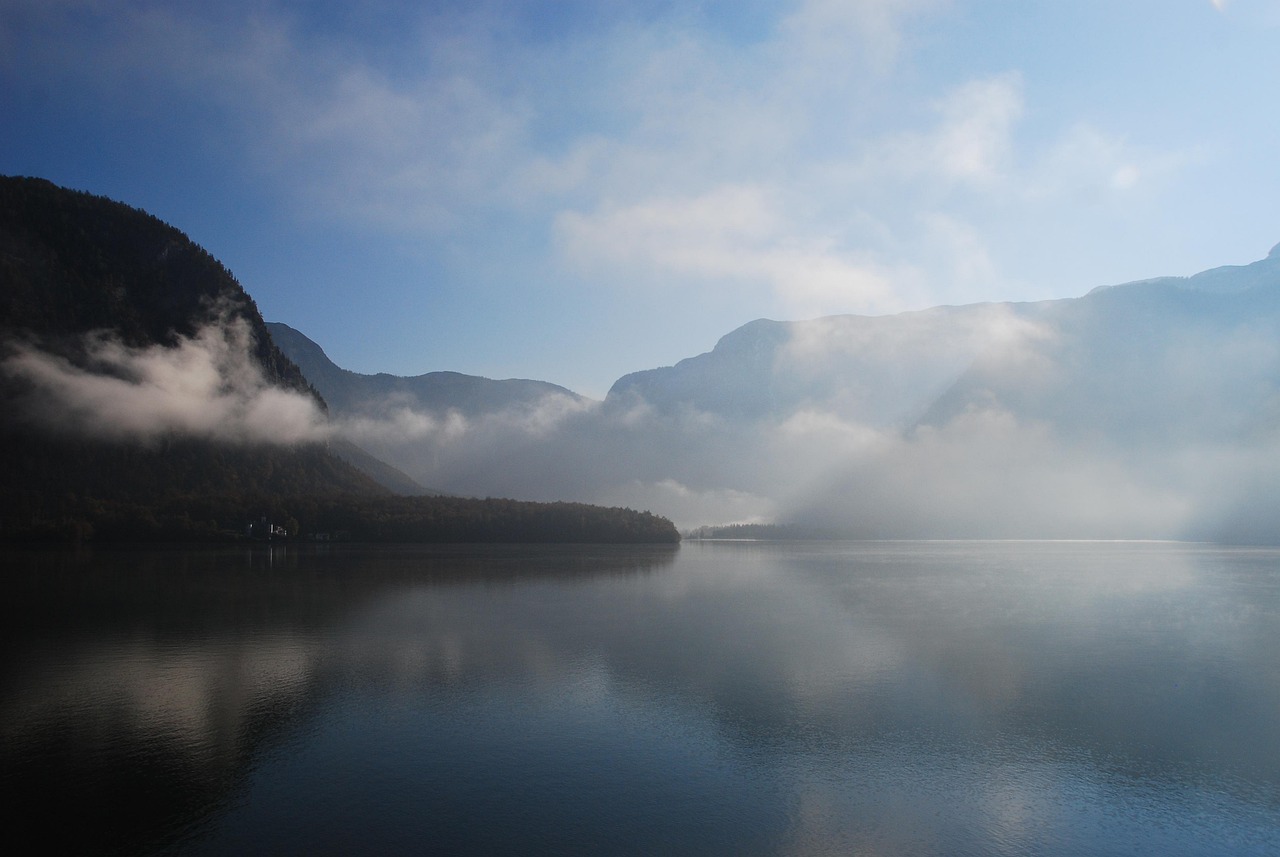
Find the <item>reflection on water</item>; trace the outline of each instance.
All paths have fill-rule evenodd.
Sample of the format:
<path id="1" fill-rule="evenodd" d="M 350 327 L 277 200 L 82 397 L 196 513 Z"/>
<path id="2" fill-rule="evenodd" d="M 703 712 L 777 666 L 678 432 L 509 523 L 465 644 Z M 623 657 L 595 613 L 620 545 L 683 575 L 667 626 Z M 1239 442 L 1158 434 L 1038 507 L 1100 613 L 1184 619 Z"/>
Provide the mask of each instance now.
<path id="1" fill-rule="evenodd" d="M 50 853 L 453 853 L 1280 854 L 1280 552 L 1154 543 L 995 543 L 688 544 L 679 548 L 495 547 L 197 551 L 6 552 L 0 770 L 13 802 L 14 834 L 38 833 Z"/>

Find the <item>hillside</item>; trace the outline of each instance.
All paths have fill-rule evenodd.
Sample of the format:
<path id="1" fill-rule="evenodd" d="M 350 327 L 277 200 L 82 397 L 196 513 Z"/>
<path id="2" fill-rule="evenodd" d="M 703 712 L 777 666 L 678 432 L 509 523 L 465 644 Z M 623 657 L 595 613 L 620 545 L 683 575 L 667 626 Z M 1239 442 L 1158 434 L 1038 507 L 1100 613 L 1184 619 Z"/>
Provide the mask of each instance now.
<path id="1" fill-rule="evenodd" d="M 0 179 L 0 339 L 4 362 L 1 467 L 6 476 L 3 535 L 32 537 L 106 535 L 194 537 L 239 529 L 238 520 L 277 507 L 276 497 L 311 491 L 376 497 L 385 490 L 316 444 L 223 442 L 218 435 L 239 433 L 235 408 L 220 412 L 218 403 L 251 405 L 263 390 L 283 390 L 289 403 L 323 413 L 323 404 L 294 365 L 273 346 L 252 299 L 224 267 L 182 233 L 142 211 L 97 196 L 65 190 L 42 180 L 4 177 Z M 187 398 L 160 396 L 175 389 L 157 381 L 178 364 L 162 362 L 168 354 L 210 368 L 199 359 L 210 355 L 255 376 L 239 398 L 220 397 L 206 386 L 187 387 Z M 214 417 L 192 436 L 187 420 L 193 407 L 206 407 Z M 217 347 L 243 345 L 244 354 L 213 354 Z M 209 337 L 210 330 L 237 330 L 238 337 Z"/>
<path id="2" fill-rule="evenodd" d="M 83 357 L 80 337 L 93 331 L 108 330 L 125 346 L 174 345 L 179 337 L 193 337 L 210 322 L 236 320 L 248 326 L 254 362 L 270 384 L 306 392 L 310 388 L 298 369 L 274 346 L 254 302 L 224 266 L 184 234 L 141 210 L 98 196 L 63 189 L 39 178 L 0 177 L 0 328 L 8 339 L 23 337 L 73 358 Z"/>
<path id="3" fill-rule="evenodd" d="M 250 296 L 221 264 L 182 233 L 138 209 L 35 179 L 0 177 L 0 466 L 6 489 L 0 497 L 0 539 L 196 540 L 245 538 L 250 524 L 268 521 L 293 537 L 319 534 L 392 541 L 678 541 L 670 521 L 628 509 L 429 497 L 397 497 L 348 462 L 355 461 L 405 492 L 420 487 L 403 474 L 335 437 L 324 401 L 287 357 L 275 346 Z"/>
<path id="4" fill-rule="evenodd" d="M 582 398 L 568 389 L 543 381 L 516 379 L 497 380 L 448 371 L 437 371 L 415 376 L 398 376 L 382 373 L 371 375 L 352 372 L 334 364 L 320 346 L 300 332 L 283 323 L 271 322 L 265 325 L 274 342 L 285 355 L 300 368 L 306 379 L 318 390 L 335 413 L 356 416 L 383 415 L 392 404 L 417 411 L 441 414 L 453 411 L 468 417 L 533 405 L 548 395 L 563 396 L 579 402 Z"/>

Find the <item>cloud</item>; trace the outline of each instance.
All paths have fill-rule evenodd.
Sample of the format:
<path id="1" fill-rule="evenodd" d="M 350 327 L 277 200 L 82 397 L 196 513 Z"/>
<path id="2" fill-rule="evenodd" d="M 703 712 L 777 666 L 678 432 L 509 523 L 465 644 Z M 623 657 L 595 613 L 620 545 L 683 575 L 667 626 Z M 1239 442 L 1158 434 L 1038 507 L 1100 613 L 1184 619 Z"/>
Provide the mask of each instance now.
<path id="1" fill-rule="evenodd" d="M 349 416 L 341 420 L 340 432 L 359 445 L 377 445 L 406 442 L 415 443 L 450 443 L 464 436 L 468 430 L 468 422 L 465 416 L 456 411 L 448 411 L 441 415 L 421 412 L 407 405 L 392 405 L 377 416 Z"/>
<path id="2" fill-rule="evenodd" d="M 235 443 L 292 444 L 326 437 L 326 420 L 316 401 L 308 395 L 269 384 L 252 358 L 252 333 L 243 319 L 225 319 L 205 326 L 192 337 L 178 337 L 174 346 L 129 347 L 106 332 L 90 335 L 83 342 L 85 360 L 77 363 L 25 343 L 11 343 L 9 356 L 2 363 L 3 372 L 26 388 L 17 401 L 25 417 L 54 429 L 107 438 L 148 441 L 164 435 L 174 434 Z"/>
<path id="3" fill-rule="evenodd" d="M 887 175 L 903 179 L 966 183 L 977 186 L 990 186 L 1007 180 L 1013 167 L 1013 132 L 1024 111 L 1024 87 L 1020 74 L 1011 72 L 988 78 L 971 80 L 953 89 L 933 104 L 933 115 L 937 117 L 936 124 L 928 130 L 889 134 L 867 146 L 868 154 L 855 167 L 859 179 L 867 182 Z"/>
<path id="4" fill-rule="evenodd" d="M 882 309 L 894 305 L 893 274 L 875 261 L 840 248 L 834 239 L 793 232 L 778 200 L 765 187 L 747 186 L 722 186 L 695 197 L 647 199 L 628 206 L 608 206 L 589 214 L 566 212 L 557 217 L 556 231 L 564 257 L 576 268 L 596 277 L 619 268 L 646 272 L 654 282 L 674 282 L 677 289 L 688 284 L 746 284 L 766 288 L 780 304 L 800 314 L 818 314 L 836 308 Z"/>
<path id="5" fill-rule="evenodd" d="M 810 486 L 810 496 L 798 500 L 791 513 L 863 537 L 886 538 L 936 537 L 951 538 L 1088 538 L 1175 537 L 1187 526 L 1193 507 L 1187 494 L 1169 490 L 1150 474 L 1134 468 L 1126 456 L 1067 442 L 1049 424 L 1025 421 L 998 407 L 970 409 L 941 427 L 926 426 L 903 436 L 886 435 L 870 454 L 843 456 L 825 486 Z"/>
<path id="6" fill-rule="evenodd" d="M 1204 156 L 1195 151 L 1160 151 L 1131 144 L 1123 137 L 1106 133 L 1087 123 L 1080 123 L 1066 130 L 1028 169 L 1023 183 L 1027 200 L 1035 202 L 1083 201 L 1093 203 L 1155 186 L 1166 181 Z"/>
<path id="7" fill-rule="evenodd" d="M 862 54 L 872 69 L 883 72 L 899 57 L 904 20 L 939 4 L 930 0 L 803 0 L 779 24 L 780 41 L 794 53 L 797 60 L 822 65 L 832 63 L 847 64 L 849 55 Z"/>
<path id="8" fill-rule="evenodd" d="M 952 14 L 933 0 L 799 0 L 755 13 L 750 37 L 734 29 L 741 11 L 638 11 L 630 4 L 605 5 L 566 28 L 549 19 L 532 26 L 522 3 L 457 4 L 427 9 L 389 4 L 366 10 L 360 27 L 341 26 L 290 4 L 31 3 L 23 1 L 10 39 L 25 45 L 22 63 L 91 82 L 117 113 L 122 98 L 149 92 L 143 111 L 196 104 L 209 132 L 246 155 L 240 161 L 290 203 L 295 214 L 427 242 L 424 252 L 465 262 L 447 273 L 466 284 L 492 252 L 495 223 L 501 223 L 517 278 L 535 284 L 571 271 L 575 287 L 636 293 L 661 280 L 735 299 L 755 314 L 887 311 L 928 306 L 959 294 L 1004 297 L 1011 280 L 1005 218 L 1052 220 L 1091 195 L 1118 200 L 1177 174 L 1187 160 L 1071 114 L 1047 121 L 1045 84 L 1026 69 L 929 75 L 915 38 L 919 23 Z"/>

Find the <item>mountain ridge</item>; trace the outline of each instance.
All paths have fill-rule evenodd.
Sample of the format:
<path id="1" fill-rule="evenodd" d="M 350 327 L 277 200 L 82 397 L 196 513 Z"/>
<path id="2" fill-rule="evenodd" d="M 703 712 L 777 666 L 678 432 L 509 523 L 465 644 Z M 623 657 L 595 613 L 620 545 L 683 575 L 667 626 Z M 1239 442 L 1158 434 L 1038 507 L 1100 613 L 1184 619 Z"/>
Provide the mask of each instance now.
<path id="1" fill-rule="evenodd" d="M 1264 510 L 1280 506 L 1280 474 L 1270 462 L 1280 459 L 1280 250 L 1278 246 L 1263 260 L 1180 276 L 1131 281 L 1062 299 L 943 306 L 884 316 L 844 315 L 797 321 L 757 319 L 727 333 L 707 352 L 619 377 L 604 400 L 528 426 L 501 413 L 476 414 L 377 450 L 419 480 L 443 479 L 452 489 L 548 496 L 569 490 L 597 501 L 643 502 L 670 510 L 682 526 L 772 522 L 860 538 L 1177 538 L 1280 542 L 1280 521 Z"/>
<path id="2" fill-rule="evenodd" d="M 566 388 L 547 382 L 528 379 L 509 379 L 497 380 L 450 371 L 434 371 L 414 376 L 398 376 L 387 373 L 363 374 L 342 368 L 331 360 L 320 345 L 284 322 L 267 322 L 266 327 L 276 345 L 293 361 L 333 408 L 343 413 L 356 414 L 382 411 L 388 397 L 396 397 L 400 403 L 431 410 L 456 410 L 470 416 L 499 408 L 524 405 L 550 394 L 561 395 L 584 402 L 584 397 Z"/>

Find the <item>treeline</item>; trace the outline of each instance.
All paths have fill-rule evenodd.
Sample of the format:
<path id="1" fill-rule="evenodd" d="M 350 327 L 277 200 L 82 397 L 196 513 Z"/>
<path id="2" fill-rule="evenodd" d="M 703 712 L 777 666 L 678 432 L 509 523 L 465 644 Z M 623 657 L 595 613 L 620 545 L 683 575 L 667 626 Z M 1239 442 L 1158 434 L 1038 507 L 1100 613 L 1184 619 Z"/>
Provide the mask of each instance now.
<path id="1" fill-rule="evenodd" d="M 293 446 L 240 446 L 195 439 L 173 438 L 146 444 L 115 442 L 36 432 L 11 425 L 0 433 L 0 471 L 6 475 L 5 491 L 0 492 L 0 539 L 11 541 L 233 541 L 264 536 L 263 527 L 250 534 L 250 525 L 269 523 L 286 531 L 288 538 L 391 542 L 677 542 L 680 536 L 669 520 L 645 512 L 572 503 L 539 503 L 494 499 L 392 495 L 318 444 Z"/>
<path id="2" fill-rule="evenodd" d="M 0 538 L 12 542 L 225 542 L 263 540 L 405 543 L 487 542 L 508 543 L 677 543 L 680 537 L 671 521 L 651 513 L 565 502 L 541 503 L 514 500 L 443 497 L 357 496 L 173 495 L 148 503 L 67 493 L 54 500 L 46 499 L 26 507 L 10 503 L 0 523 Z"/>
<path id="3" fill-rule="evenodd" d="M 302 532 L 374 542 L 554 542 L 579 543 L 678 543 L 679 533 L 668 519 L 643 511 L 566 502 L 541 503 L 503 499 L 479 499 L 448 497 L 389 497 L 331 500 L 302 498 L 291 504 L 290 511 L 297 511 Z"/>

